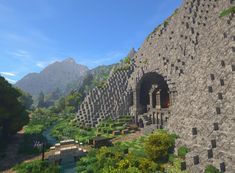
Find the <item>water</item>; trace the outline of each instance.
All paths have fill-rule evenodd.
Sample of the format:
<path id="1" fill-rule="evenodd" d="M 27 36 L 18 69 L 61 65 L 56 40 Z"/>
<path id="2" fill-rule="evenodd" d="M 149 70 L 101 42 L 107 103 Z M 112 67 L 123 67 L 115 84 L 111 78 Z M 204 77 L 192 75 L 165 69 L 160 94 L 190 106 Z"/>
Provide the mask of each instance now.
<path id="1" fill-rule="evenodd" d="M 69 163 L 63 164 L 62 163 L 60 173 L 76 173 L 76 163 L 74 162 L 73 163 Z"/>
<path id="2" fill-rule="evenodd" d="M 55 123 L 53 124 L 44 131 L 43 131 L 42 135 L 46 138 L 48 143 L 53 146 L 54 145 L 59 142 L 57 140 L 57 139 L 52 136 L 51 137 L 51 132 L 52 128 L 57 124 Z M 61 166 L 60 173 L 76 173 L 76 163 L 74 162 L 70 162 L 68 163 L 62 163 Z"/>
<path id="3" fill-rule="evenodd" d="M 55 123 L 50 126 L 44 131 L 43 131 L 42 135 L 47 139 L 47 141 L 50 145 L 54 145 L 58 142 L 57 139 L 52 136 L 51 137 L 51 133 L 50 135 L 52 128 L 57 124 Z"/>

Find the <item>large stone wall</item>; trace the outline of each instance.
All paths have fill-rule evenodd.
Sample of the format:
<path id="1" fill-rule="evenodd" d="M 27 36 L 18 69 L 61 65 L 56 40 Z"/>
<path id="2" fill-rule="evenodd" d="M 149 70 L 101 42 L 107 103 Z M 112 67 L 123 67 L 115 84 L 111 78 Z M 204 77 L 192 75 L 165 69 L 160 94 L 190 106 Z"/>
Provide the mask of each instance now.
<path id="1" fill-rule="evenodd" d="M 172 104 L 170 108 L 171 114 L 169 117 L 166 128 L 178 134 L 180 138 L 177 142 L 177 147 L 182 146 L 187 146 L 190 150 L 186 158 L 187 169 L 191 172 L 202 172 L 207 164 L 211 164 L 218 168 L 223 172 L 234 173 L 235 169 L 235 84 L 235 21 L 233 15 L 222 17 L 218 17 L 222 11 L 235 4 L 234 0 L 185 0 L 181 8 L 162 25 L 155 29 L 147 38 L 135 56 L 135 66 L 134 71 L 121 71 L 117 74 L 111 75 L 108 86 L 104 89 L 94 89 L 86 98 L 81 106 L 77 117 L 80 122 L 90 126 L 94 126 L 103 119 L 108 116 L 118 117 L 121 114 L 130 112 L 131 116 L 136 116 L 138 108 L 137 100 L 139 99 L 138 88 L 140 82 L 143 76 L 149 73 L 155 72 L 164 77 L 173 96 Z M 129 96 L 133 96 L 131 103 Z M 222 170 L 225 165 L 226 171 Z M 129 110 L 129 105 L 132 105 Z"/>
<path id="2" fill-rule="evenodd" d="M 79 124 L 89 127 L 95 127 L 100 122 L 108 117 L 115 119 L 121 115 L 125 115 L 129 114 L 130 93 L 127 89 L 128 84 L 128 80 L 134 68 L 133 64 L 129 68 L 124 64 L 120 64 L 119 66 L 114 68 L 111 73 L 109 78 L 108 78 L 107 82 L 104 86 L 100 88 L 96 87 L 92 91 L 88 93 L 81 105 L 77 115 L 77 120 Z"/>
<path id="3" fill-rule="evenodd" d="M 186 161 L 187 168 L 193 172 L 202 172 L 206 165 L 211 164 L 223 171 L 223 166 L 225 165 L 226 172 L 233 173 L 235 172 L 235 91 L 235 24 L 234 16 L 219 17 L 220 13 L 232 5 L 235 5 L 235 1 L 223 0 L 186 0 L 181 8 L 168 20 L 169 24 L 162 25 L 155 30 L 146 40 L 136 56 L 136 67 L 129 80 L 129 87 L 133 92 L 134 103 L 131 113 L 134 117 L 137 113 L 138 105 L 136 102 L 138 95 L 137 91 L 138 84 L 143 76 L 150 72 L 156 72 L 164 77 L 169 86 L 169 90 L 177 92 L 171 110 L 171 115 L 169 119 L 167 128 L 171 131 L 179 134 L 181 138 L 177 142 L 177 147 L 185 145 L 191 150 L 187 156 Z M 197 160 L 199 157 L 199 164 L 194 164 L 194 159 Z M 193 135 L 192 131 L 197 132 Z"/>

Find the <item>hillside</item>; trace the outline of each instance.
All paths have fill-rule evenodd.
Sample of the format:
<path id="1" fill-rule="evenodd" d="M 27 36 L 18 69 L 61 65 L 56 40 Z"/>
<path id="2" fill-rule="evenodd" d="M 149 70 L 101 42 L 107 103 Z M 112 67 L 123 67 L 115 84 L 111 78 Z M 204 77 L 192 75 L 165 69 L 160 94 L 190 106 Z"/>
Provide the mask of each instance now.
<path id="1" fill-rule="evenodd" d="M 76 81 L 79 85 L 82 83 L 83 79 L 87 74 L 89 70 L 88 67 L 76 63 L 74 59 L 70 58 L 68 58 L 61 62 L 56 62 L 48 66 L 39 73 L 31 73 L 27 75 L 20 80 L 14 86 L 18 87 L 24 91 L 29 93 L 34 96 L 36 96 L 41 92 L 47 94 L 54 91 L 58 88 L 60 91 L 64 92 L 68 84 Z"/>

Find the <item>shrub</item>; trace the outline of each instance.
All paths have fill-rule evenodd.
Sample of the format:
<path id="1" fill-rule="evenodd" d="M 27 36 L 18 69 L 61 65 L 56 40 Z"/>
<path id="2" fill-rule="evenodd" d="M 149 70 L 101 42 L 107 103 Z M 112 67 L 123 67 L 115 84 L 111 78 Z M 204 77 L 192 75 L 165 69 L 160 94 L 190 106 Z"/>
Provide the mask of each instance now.
<path id="1" fill-rule="evenodd" d="M 220 171 L 218 169 L 211 165 L 208 165 L 206 168 L 204 173 L 220 173 Z"/>
<path id="2" fill-rule="evenodd" d="M 227 15 L 234 14 L 235 12 L 235 6 L 233 6 L 225 10 L 220 13 L 220 17 L 229 16 Z"/>
<path id="3" fill-rule="evenodd" d="M 59 167 L 58 165 L 53 163 L 49 163 L 48 161 L 40 161 L 39 160 L 35 161 L 26 163 L 24 163 L 17 165 L 13 168 L 17 173 L 58 173 L 59 171 Z"/>
<path id="4" fill-rule="evenodd" d="M 167 20 L 163 22 L 165 23 L 163 24 L 165 29 L 168 25 L 169 23 Z"/>
<path id="5" fill-rule="evenodd" d="M 178 150 L 178 156 L 182 158 L 186 158 L 185 157 L 188 152 L 188 148 L 183 146 L 184 147 L 180 147 Z"/>
<path id="6" fill-rule="evenodd" d="M 172 149 L 173 148 L 175 143 L 175 139 L 169 134 L 165 131 L 157 131 L 149 136 L 145 142 L 145 149 L 149 157 L 154 161 L 163 162 L 168 160 L 169 154 Z"/>
<path id="7" fill-rule="evenodd" d="M 145 159 L 140 160 L 139 169 L 144 173 L 155 172 L 157 170 L 158 166 L 156 163 L 148 159 L 144 158 Z"/>

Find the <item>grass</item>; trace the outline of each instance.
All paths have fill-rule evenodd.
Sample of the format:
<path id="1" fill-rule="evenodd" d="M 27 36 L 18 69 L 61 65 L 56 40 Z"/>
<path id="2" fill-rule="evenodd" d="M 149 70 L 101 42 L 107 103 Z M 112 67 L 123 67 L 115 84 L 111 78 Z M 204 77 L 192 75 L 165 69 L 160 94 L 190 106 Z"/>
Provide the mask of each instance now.
<path id="1" fill-rule="evenodd" d="M 80 141 L 78 142 L 88 143 L 88 140 L 93 137 L 95 136 L 95 130 L 93 129 L 83 129 L 78 127 L 74 124 L 72 123 L 70 118 L 66 118 L 68 119 L 63 119 L 59 121 L 58 122 L 52 129 L 51 131 L 51 135 L 57 139 L 59 140 L 74 139 Z"/>
<path id="2" fill-rule="evenodd" d="M 58 173 L 60 168 L 57 164 L 46 162 L 48 161 L 42 161 L 36 160 L 38 161 L 27 162 L 29 163 L 23 163 L 16 165 L 13 169 L 18 173 Z"/>
<path id="3" fill-rule="evenodd" d="M 127 116 L 123 116 L 121 117 L 115 121 L 111 119 L 102 122 L 98 127 L 94 128 L 84 128 L 78 127 L 72 122 L 70 118 L 66 119 L 61 119 L 53 128 L 51 132 L 52 136 L 53 136 L 59 140 L 72 139 L 74 139 L 80 142 L 84 143 L 88 143 L 90 139 L 98 135 L 105 137 L 111 138 L 113 137 L 117 137 L 112 134 L 112 132 L 116 130 L 121 130 L 119 131 L 126 129 L 127 127 L 125 124 L 131 120 L 131 117 Z"/>
<path id="4" fill-rule="evenodd" d="M 219 16 L 222 17 L 227 16 L 231 14 L 234 14 L 235 12 L 235 6 L 233 6 L 221 12 Z"/>
<path id="5" fill-rule="evenodd" d="M 166 163 L 161 163 L 155 162 L 151 160 L 146 152 L 144 143 L 145 144 L 146 139 L 150 136 L 142 136 L 132 141 L 126 142 L 119 142 L 115 143 L 112 147 L 103 147 L 99 149 L 94 149 L 89 152 L 87 156 L 83 157 L 80 161 L 77 162 L 77 171 L 84 173 L 104 173 L 108 172 L 121 173 L 151 173 L 156 172 L 160 173 L 164 172 L 173 173 L 188 173 L 180 170 L 181 164 L 182 159 L 176 156 L 177 155 L 172 155 L 170 161 Z M 174 135 L 171 136 L 174 138 Z"/>

